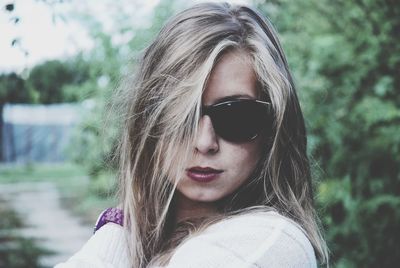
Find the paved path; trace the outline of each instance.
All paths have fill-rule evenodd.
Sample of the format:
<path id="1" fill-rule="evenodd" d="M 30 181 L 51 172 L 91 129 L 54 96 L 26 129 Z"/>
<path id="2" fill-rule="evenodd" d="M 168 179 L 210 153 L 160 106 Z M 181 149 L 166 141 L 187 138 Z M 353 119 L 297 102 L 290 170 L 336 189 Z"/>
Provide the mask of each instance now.
<path id="1" fill-rule="evenodd" d="M 44 257 L 40 259 L 40 265 L 46 267 L 52 267 L 57 263 L 67 260 L 72 254 L 79 250 L 92 234 L 92 226 L 85 226 L 75 217 L 60 205 L 60 195 L 55 185 L 50 182 L 33 182 L 31 183 L 20 183 L 0 184 L 0 196 L 9 203 L 12 208 L 21 216 L 24 222 L 29 227 L 21 229 L 22 236 L 37 238 L 39 245 L 56 252 L 56 254 Z"/>

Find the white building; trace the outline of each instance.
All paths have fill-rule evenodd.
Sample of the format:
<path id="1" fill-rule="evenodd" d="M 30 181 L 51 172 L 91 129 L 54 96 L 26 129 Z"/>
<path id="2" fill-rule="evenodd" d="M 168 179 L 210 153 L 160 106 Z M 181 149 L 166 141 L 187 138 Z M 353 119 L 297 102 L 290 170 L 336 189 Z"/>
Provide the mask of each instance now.
<path id="1" fill-rule="evenodd" d="M 83 108 L 78 104 L 56 104 L 44 105 L 22 104 L 6 104 L 3 108 L 2 149 L 2 158 L 4 162 L 19 163 L 44 162 L 61 162 L 67 160 L 66 149 L 70 142 L 72 131 L 80 119 L 80 112 Z"/>

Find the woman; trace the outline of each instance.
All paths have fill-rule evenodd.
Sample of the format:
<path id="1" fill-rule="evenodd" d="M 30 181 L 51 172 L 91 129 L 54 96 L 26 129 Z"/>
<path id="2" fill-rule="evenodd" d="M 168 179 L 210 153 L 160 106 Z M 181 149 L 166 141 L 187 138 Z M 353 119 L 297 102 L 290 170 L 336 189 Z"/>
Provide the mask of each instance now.
<path id="1" fill-rule="evenodd" d="M 127 114 L 120 144 L 120 185 L 121 210 L 124 216 L 123 227 L 103 219 L 102 226 L 81 250 L 66 263 L 58 267 L 215 267 L 316 267 L 316 255 L 322 263 L 327 260 L 326 246 L 318 228 L 313 203 L 309 164 L 306 153 L 306 136 L 304 122 L 295 89 L 283 51 L 271 24 L 253 9 L 245 6 L 232 6 L 228 4 L 204 3 L 185 10 L 170 20 L 143 54 L 134 81 L 129 83 L 125 97 Z"/>

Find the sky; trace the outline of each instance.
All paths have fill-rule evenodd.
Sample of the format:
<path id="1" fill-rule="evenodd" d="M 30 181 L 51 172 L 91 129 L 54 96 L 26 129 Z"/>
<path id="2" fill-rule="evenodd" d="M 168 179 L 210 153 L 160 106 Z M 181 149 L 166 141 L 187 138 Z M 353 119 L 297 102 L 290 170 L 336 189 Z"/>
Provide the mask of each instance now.
<path id="1" fill-rule="evenodd" d="M 89 0 L 85 1 L 75 0 L 64 0 L 63 3 L 58 3 L 53 5 L 44 3 L 46 1 L 36 0 L 0 0 L 0 73 L 16 72 L 18 73 L 37 64 L 46 60 L 67 58 L 83 50 L 89 50 L 93 47 L 93 43 L 88 32 L 87 27 L 83 26 L 81 19 L 78 19 L 77 14 L 89 14 L 103 22 L 103 26 L 106 31 L 112 31 L 112 15 L 110 12 L 115 6 L 124 5 L 124 9 L 135 14 L 133 22 L 147 23 L 153 9 L 160 0 L 148 0 L 144 1 L 136 0 Z M 16 6 L 13 12 L 7 12 L 4 5 L 12 3 Z M 247 3 L 251 0 L 232 0 L 233 3 Z M 13 23 L 13 17 L 21 18 L 17 24 Z M 20 40 L 13 47 L 11 44 L 14 39 Z M 203 0 L 191 0 L 194 4 Z M 53 0 L 47 3 L 57 2 Z"/>

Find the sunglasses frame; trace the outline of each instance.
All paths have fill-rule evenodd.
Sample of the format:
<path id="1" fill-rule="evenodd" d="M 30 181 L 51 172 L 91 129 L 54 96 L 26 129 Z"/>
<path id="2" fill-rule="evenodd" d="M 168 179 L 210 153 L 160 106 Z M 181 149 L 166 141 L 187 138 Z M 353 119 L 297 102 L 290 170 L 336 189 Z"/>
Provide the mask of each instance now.
<path id="1" fill-rule="evenodd" d="M 236 99 L 232 100 L 229 100 L 217 103 L 210 105 L 203 105 L 201 109 L 201 116 L 208 115 L 211 119 L 213 126 L 214 130 L 216 131 L 213 120 L 212 115 L 212 110 L 220 106 L 229 104 L 233 103 L 244 102 L 250 102 L 259 103 L 265 105 L 270 111 L 271 107 L 271 103 L 269 102 L 259 100 L 255 99 Z M 261 132 L 248 139 L 246 139 L 242 141 L 233 141 L 236 143 L 251 141 L 255 139 L 262 131 Z M 222 137 L 219 133 L 215 133 L 223 139 L 230 141 L 229 140 L 229 139 L 224 138 L 222 134 Z"/>

